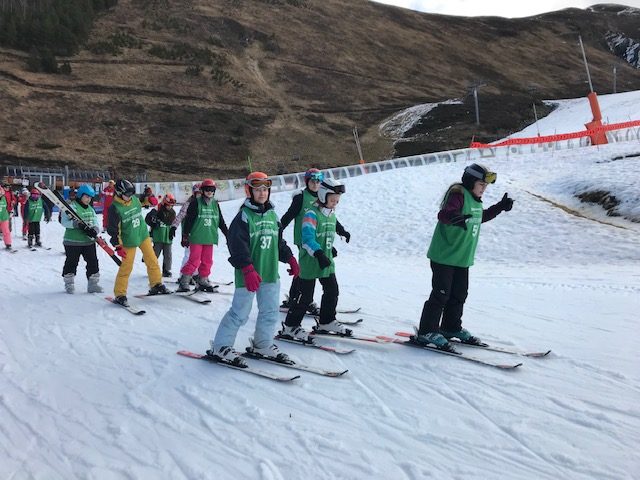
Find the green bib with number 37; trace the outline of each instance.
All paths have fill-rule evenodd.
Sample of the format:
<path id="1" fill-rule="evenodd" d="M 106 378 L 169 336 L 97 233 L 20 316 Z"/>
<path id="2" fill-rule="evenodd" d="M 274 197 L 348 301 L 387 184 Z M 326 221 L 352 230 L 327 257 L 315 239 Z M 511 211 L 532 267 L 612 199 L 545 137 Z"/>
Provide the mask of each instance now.
<path id="1" fill-rule="evenodd" d="M 246 207 L 241 208 L 247 220 L 249 233 L 250 253 L 254 268 L 262 278 L 262 282 L 267 283 L 274 283 L 278 281 L 279 277 L 278 271 L 279 251 L 279 231 L 277 215 L 272 208 L 262 215 Z M 235 269 L 235 283 L 237 287 L 244 287 L 244 277 L 240 269 Z"/>

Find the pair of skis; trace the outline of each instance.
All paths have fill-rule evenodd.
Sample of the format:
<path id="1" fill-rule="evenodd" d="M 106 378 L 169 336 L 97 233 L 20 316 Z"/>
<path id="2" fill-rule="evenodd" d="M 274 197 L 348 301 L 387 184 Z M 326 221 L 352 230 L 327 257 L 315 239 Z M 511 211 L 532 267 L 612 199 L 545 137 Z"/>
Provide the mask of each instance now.
<path id="1" fill-rule="evenodd" d="M 35 183 L 35 188 L 40 192 L 55 205 L 59 207 L 63 211 L 71 218 L 84 227 L 89 227 L 84 221 L 67 202 L 58 191 L 54 191 L 50 189 L 43 182 Z M 106 242 L 103 238 L 98 235 L 95 238 L 97 244 L 103 249 L 118 266 L 120 266 L 122 262 L 118 257 L 115 252 Z"/>
<path id="2" fill-rule="evenodd" d="M 206 305 L 211 303 L 211 299 L 205 298 L 201 296 L 196 296 L 202 291 L 195 290 L 188 292 L 172 292 L 168 294 L 158 294 L 154 295 L 146 294 L 142 294 L 134 295 L 134 297 L 143 299 L 150 297 L 161 297 L 170 295 L 177 297 L 181 297 L 202 305 Z M 147 311 L 137 308 L 136 306 L 130 305 L 126 306 L 116 302 L 114 297 L 108 296 L 104 298 L 110 302 L 123 308 L 132 314 L 137 316 L 144 315 Z"/>
<path id="3" fill-rule="evenodd" d="M 238 370 L 258 376 L 281 382 L 290 382 L 301 377 L 300 375 L 290 376 L 283 376 L 253 367 L 250 363 L 248 366 L 243 367 L 235 365 L 227 361 L 218 359 L 208 354 L 201 354 L 183 350 L 176 352 L 180 355 L 196 359 L 205 360 L 219 365 Z M 247 350 L 242 356 L 256 360 L 263 361 L 284 367 L 315 374 L 323 376 L 336 378 L 346 374 L 349 370 L 336 371 L 332 371 L 304 364 L 298 363 L 292 360 L 284 362 L 257 354 Z"/>

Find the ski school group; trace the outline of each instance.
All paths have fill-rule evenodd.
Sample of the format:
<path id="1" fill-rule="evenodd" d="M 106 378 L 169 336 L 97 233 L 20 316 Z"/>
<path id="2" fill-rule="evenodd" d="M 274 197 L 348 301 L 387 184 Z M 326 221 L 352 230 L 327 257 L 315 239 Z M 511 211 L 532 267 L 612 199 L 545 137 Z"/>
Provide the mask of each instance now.
<path id="1" fill-rule="evenodd" d="M 235 270 L 235 289 L 230 308 L 223 317 L 205 355 L 183 351 L 178 353 L 261 374 L 247 363 L 245 357 L 271 361 L 296 368 L 296 364 L 273 343 L 281 307 L 288 313 L 276 339 L 342 353 L 352 352 L 321 345 L 315 341 L 315 335 L 327 335 L 371 341 L 370 337 L 359 337 L 336 318 L 339 290 L 336 275 L 336 234 L 349 243 L 351 235 L 336 218 L 336 209 L 345 190 L 345 185 L 312 167 L 304 173 L 305 189 L 295 193 L 290 207 L 280 221 L 270 200 L 272 181 L 264 172 L 251 172 L 244 181 L 245 200 L 228 228 L 215 197 L 216 185 L 210 178 L 192 186 L 192 194 L 176 215 L 174 195 L 168 193 L 158 201 L 148 186 L 142 195 L 136 196 L 134 184 L 127 180 L 110 181 L 103 193 L 105 200 L 102 227 L 110 237 L 111 249 L 101 237 L 97 215 L 91 204 L 96 194 L 91 185 L 81 185 L 70 202 L 41 183 L 34 186 L 25 202 L 23 217 L 29 245 L 41 245 L 39 226 L 43 216 L 49 222 L 52 211 L 41 198 L 41 193 L 61 210 L 59 219 L 65 231 L 63 243 L 66 257 L 62 273 L 66 293 L 75 293 L 75 278 L 80 256 L 86 261 L 87 292 L 101 293 L 96 241 L 119 265 L 112 296 L 107 299 L 135 314 L 145 313 L 128 303 L 127 291 L 137 249 L 141 250 L 149 281 L 149 295 L 175 294 L 200 303 L 209 303 L 206 293 L 215 293 L 218 287 L 209 280 L 213 262 L 213 251 L 221 232 L 226 238 L 230 262 Z M 424 305 L 417 330 L 408 341 L 383 337 L 376 338 L 428 349 L 499 367 L 506 367 L 466 356 L 452 346 L 452 342 L 508 353 L 516 353 L 483 343 L 462 326 L 463 307 L 467 297 L 469 268 L 473 265 L 481 224 L 512 208 L 514 201 L 505 193 L 501 200 L 487 209 L 483 209 L 482 196 L 488 185 L 496 182 L 497 175 L 483 165 L 473 164 L 464 169 L 461 181 L 450 186 L 444 194 L 428 253 L 432 272 L 432 291 Z M 176 292 L 172 292 L 163 284 L 163 278 L 172 276 L 172 243 L 179 226 L 185 251 Z M 245 353 L 240 354 L 234 348 L 238 331 L 248 320 L 255 296 L 258 312 L 254 334 Z M 0 186 L 0 226 L 7 249 L 13 252 L 9 228 L 11 200 Z M 287 300 L 280 307 L 278 262 L 286 263 L 293 279 Z M 293 237 L 299 253 L 298 260 L 283 238 L 282 232 L 293 221 Z M 301 326 L 304 315 L 314 315 L 318 323 L 311 333 Z M 319 309 L 313 302 L 316 279 L 323 290 Z M 145 217 L 141 210 L 146 207 L 151 209 Z M 163 258 L 162 270 L 158 259 L 161 254 Z"/>

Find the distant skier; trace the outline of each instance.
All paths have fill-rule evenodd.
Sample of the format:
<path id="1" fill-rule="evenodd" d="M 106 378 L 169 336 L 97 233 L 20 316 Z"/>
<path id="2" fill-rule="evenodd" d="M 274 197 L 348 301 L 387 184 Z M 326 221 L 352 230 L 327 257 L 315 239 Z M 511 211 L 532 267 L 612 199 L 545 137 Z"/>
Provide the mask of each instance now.
<path id="1" fill-rule="evenodd" d="M 305 172 L 304 177 L 306 188 L 294 194 L 289 209 L 283 216 L 281 220 L 282 230 L 286 229 L 293 219 L 294 222 L 294 243 L 300 251 L 302 247 L 301 232 L 303 217 L 308 209 L 316 202 L 321 182 L 324 178 L 324 174 L 316 168 L 310 168 Z M 292 280 L 289 292 L 288 300 L 283 301 L 281 307 L 290 308 L 294 303 L 300 292 L 299 278 L 297 277 Z M 351 236 L 336 219 L 336 231 L 339 236 L 343 237 L 349 243 Z M 320 311 L 312 299 L 307 312 L 318 317 Z"/>
<path id="2" fill-rule="evenodd" d="M 139 201 L 140 199 L 141 206 L 146 209 L 157 206 L 159 202 L 156 196 L 154 195 L 151 186 L 145 185 L 143 192 L 140 196 Z"/>
<path id="3" fill-rule="evenodd" d="M 8 250 L 12 250 L 12 239 L 10 227 L 11 218 L 12 212 L 10 204 L 7 199 L 6 191 L 4 187 L 0 185 L 0 232 L 2 232 L 2 237 L 5 244 L 5 248 Z"/>
<path id="4" fill-rule="evenodd" d="M 103 220 L 103 229 L 106 229 L 108 222 L 108 211 L 113 201 L 115 193 L 115 180 L 109 180 L 108 184 L 103 190 L 101 195 L 103 204 L 102 216 Z"/>
<path id="5" fill-rule="evenodd" d="M 171 293 L 162 282 L 162 274 L 142 215 L 140 202 L 135 195 L 135 187 L 129 180 L 118 180 L 115 185 L 116 194 L 108 213 L 108 221 L 107 232 L 111 237 L 110 242 L 115 247 L 116 253 L 123 259 L 118 271 L 114 287 L 115 302 L 125 306 L 129 306 L 128 300 L 126 296 L 127 292 L 129 277 L 132 271 L 137 247 L 141 249 L 147 271 L 150 287 L 149 294 L 154 295 Z"/>
<path id="6" fill-rule="evenodd" d="M 27 188 L 23 188 L 20 193 L 18 197 L 18 208 L 19 214 L 22 219 L 22 240 L 27 241 L 28 227 L 29 223 L 26 218 L 25 211 L 25 207 L 27 202 L 29 198 L 29 191 Z"/>
<path id="7" fill-rule="evenodd" d="M 87 293 L 102 293 L 103 289 L 99 284 L 99 264 L 96 249 L 96 238 L 100 231 L 97 215 L 91 204 L 96 192 L 91 186 L 84 184 L 77 189 L 75 200 L 69 202 L 70 207 L 80 216 L 86 225 L 82 224 L 65 213 L 61 211 L 60 223 L 66 228 L 63 241 L 66 257 L 62 274 L 64 280 L 66 293 L 72 294 L 76 291 L 74 282 L 80 257 L 82 256 L 86 263 Z"/>
<path id="8" fill-rule="evenodd" d="M 189 286 L 192 276 L 197 270 L 198 276 L 196 289 L 207 292 L 213 292 L 214 290 L 209 278 L 213 262 L 213 246 L 218 244 L 218 229 L 227 237 L 228 230 L 218 203 L 214 198 L 217 184 L 211 179 L 205 179 L 201 184 L 201 196 L 190 202 L 182 227 L 182 240 L 181 245 L 190 249 L 189 258 L 186 264 L 182 267 L 178 291 L 185 292 L 190 290 Z"/>
<path id="9" fill-rule="evenodd" d="M 51 216 L 51 209 L 48 203 L 43 201 L 39 192 L 35 187 L 30 191 L 30 196 L 24 207 L 25 211 L 24 217 L 28 223 L 28 246 L 29 248 L 33 247 L 35 239 L 35 245 L 42 248 L 40 229 L 40 223 L 44 215 L 45 223 L 49 223 Z"/>
<path id="10" fill-rule="evenodd" d="M 481 198 L 488 184 L 496 182 L 497 174 L 478 164 L 473 164 L 465 168 L 461 183 L 456 183 L 450 186 L 444 196 L 437 216 L 438 220 L 427 255 L 431 259 L 432 279 L 432 291 L 429 298 L 424 305 L 417 334 L 412 341 L 425 345 L 429 344 L 443 350 L 452 350 L 448 339 L 456 338 L 464 343 L 477 344 L 481 341 L 462 327 L 463 306 L 467 297 L 469 267 L 473 265 L 481 224 L 493 219 L 501 212 L 511 210 L 514 202 L 506 192 L 498 203 L 484 210 Z"/>
<path id="11" fill-rule="evenodd" d="M 153 248 L 158 259 L 162 253 L 163 259 L 162 277 L 171 277 L 172 259 L 172 242 L 175 234 L 175 230 L 171 231 L 171 226 L 176 216 L 174 208 L 176 201 L 173 194 L 167 192 L 157 209 L 153 209 L 146 215 L 145 220 L 150 227 L 150 234 L 153 241 Z"/>
<path id="12" fill-rule="evenodd" d="M 246 366 L 246 362 L 233 348 L 239 328 L 247 322 L 254 298 L 257 297 L 258 313 L 254 335 L 249 348 L 255 353 L 282 361 L 288 360 L 288 356 L 280 351 L 272 341 L 278 319 L 279 287 L 278 260 L 290 264 L 289 275 L 296 276 L 299 272 L 299 266 L 294 256 L 281 235 L 278 218 L 269 199 L 272 182 L 264 172 L 253 172 L 246 177 L 245 184 L 246 199 L 231 224 L 227 238 L 230 255 L 229 261 L 235 269 L 235 290 L 231 307 L 223 317 L 214 338 L 210 343 L 212 349 L 206 352 L 218 359 L 237 366 Z"/>
<path id="13" fill-rule="evenodd" d="M 323 288 L 317 331 L 332 332 L 350 336 L 351 332 L 336 320 L 336 307 L 338 301 L 339 289 L 335 273 L 335 257 L 337 252 L 333 245 L 336 233 L 336 219 L 335 210 L 345 189 L 344 185 L 334 179 L 322 179 L 317 195 L 317 200 L 305 213 L 302 221 L 301 234 L 299 289 L 300 293 L 295 297 L 290 299 L 293 303 L 286 317 L 281 336 L 305 342 L 309 341 L 308 334 L 300 325 L 309 305 L 313 300 L 316 279 L 318 279 Z"/>

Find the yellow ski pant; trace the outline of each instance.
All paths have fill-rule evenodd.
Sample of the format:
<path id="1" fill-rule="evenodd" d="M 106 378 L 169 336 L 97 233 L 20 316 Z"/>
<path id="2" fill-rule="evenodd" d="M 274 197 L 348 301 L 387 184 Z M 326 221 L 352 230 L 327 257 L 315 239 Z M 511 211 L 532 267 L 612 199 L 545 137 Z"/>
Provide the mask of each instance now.
<path id="1" fill-rule="evenodd" d="M 136 254 L 136 249 L 140 248 L 147 271 L 150 287 L 154 286 L 162 282 L 162 275 L 156 255 L 153 249 L 151 238 L 146 238 L 139 247 L 125 247 L 126 255 L 122 260 L 122 264 L 119 268 L 116 278 L 114 288 L 114 296 L 119 296 L 126 295 L 128 286 L 129 277 L 132 271 Z"/>

